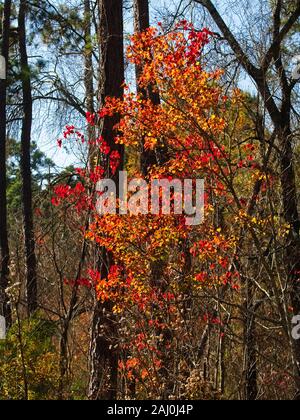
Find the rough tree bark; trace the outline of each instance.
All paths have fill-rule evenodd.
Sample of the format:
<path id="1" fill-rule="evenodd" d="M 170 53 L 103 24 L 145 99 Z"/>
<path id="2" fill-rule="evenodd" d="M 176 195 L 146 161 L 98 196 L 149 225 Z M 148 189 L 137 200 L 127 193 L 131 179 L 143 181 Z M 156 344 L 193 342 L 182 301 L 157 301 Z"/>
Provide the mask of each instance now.
<path id="1" fill-rule="evenodd" d="M 256 401 L 258 396 L 257 369 L 257 346 L 256 323 L 255 315 L 254 292 L 254 285 L 251 279 L 245 281 L 246 285 L 246 295 L 245 310 L 244 323 L 245 363 L 245 399 L 251 401 Z"/>
<path id="2" fill-rule="evenodd" d="M 150 24 L 149 0 L 134 0 L 134 27 L 136 33 L 140 33 L 144 31 L 149 28 Z M 149 168 L 154 165 L 158 163 L 157 152 L 151 150 L 147 150 L 144 148 L 144 144 L 142 144 L 141 161 L 141 171 L 146 178 L 148 176 Z M 146 89 L 141 89 L 137 83 L 137 91 L 145 98 L 149 98 L 155 106 L 160 104 L 160 97 L 158 92 L 150 86 Z M 141 75 L 143 70 L 141 66 L 136 66 L 136 75 L 137 81 Z"/>
<path id="3" fill-rule="evenodd" d="M 93 50 L 91 24 L 92 26 L 91 11 L 91 4 L 90 0 L 84 0 L 84 36 L 85 40 L 84 59 L 84 81 L 86 101 L 86 111 L 90 113 L 90 114 L 94 114 L 95 110 L 94 105 L 94 79 L 93 56 Z M 89 124 L 88 131 L 88 139 L 91 141 L 95 133 L 95 129 Z M 93 147 L 90 147 L 89 156 L 90 164 L 93 165 L 93 161 L 95 157 L 95 151 Z"/>
<path id="4" fill-rule="evenodd" d="M 28 314 L 31 315 L 38 309 L 37 282 L 37 264 L 35 250 L 34 225 L 33 220 L 32 197 L 32 184 L 31 161 L 31 148 L 32 112 L 33 105 L 30 70 L 28 60 L 26 34 L 26 14 L 28 5 L 26 0 L 20 0 L 20 4 L 18 22 L 20 60 L 22 75 L 23 109 L 23 116 L 21 138 L 21 163 L 22 185 L 22 196 L 24 224 L 25 249 L 26 261 L 26 288 L 27 296 Z"/>
<path id="5" fill-rule="evenodd" d="M 90 355 L 91 372 L 89 390 L 89 398 L 92 400 L 99 400 L 116 399 L 118 390 L 118 366 L 117 333 L 116 321 L 112 314 L 112 303 L 103 304 L 97 301 L 94 311 L 92 325 L 92 333 Z M 101 94 L 101 103 L 103 104 L 106 96 L 122 98 L 124 91 L 123 86 L 125 77 L 124 62 L 123 19 L 123 0 L 99 0 L 100 26 L 100 31 L 99 35 L 101 55 L 101 62 L 100 75 L 102 83 Z M 114 126 L 119 122 L 119 116 L 111 118 L 104 118 L 101 123 L 101 134 L 112 150 L 118 151 L 121 157 L 121 164 L 118 170 L 122 170 L 124 158 L 124 146 L 115 144 L 114 140 L 115 134 Z M 114 262 L 112 256 L 105 248 L 100 251 L 100 259 L 99 268 L 102 278 L 106 278 Z M 118 184 L 118 180 L 119 174 L 112 174 L 109 168 L 109 162 L 106 161 L 106 176 L 111 177 Z"/>
<path id="6" fill-rule="evenodd" d="M 6 189 L 7 185 L 6 174 L 6 108 L 7 86 L 6 80 L 0 80 L 0 204 L 0 246 L 1 250 L 0 261 L 0 315 L 5 318 L 7 327 L 11 326 L 11 310 L 8 297 L 6 293 L 6 289 L 8 285 L 9 267 L 9 246 L 8 237 L 7 214 L 7 206 Z M 11 0 L 6 0 L 4 4 L 2 24 L 2 37 L 1 54 L 4 58 L 6 62 L 6 67 L 8 66 L 9 50 L 10 21 L 11 13 Z"/>

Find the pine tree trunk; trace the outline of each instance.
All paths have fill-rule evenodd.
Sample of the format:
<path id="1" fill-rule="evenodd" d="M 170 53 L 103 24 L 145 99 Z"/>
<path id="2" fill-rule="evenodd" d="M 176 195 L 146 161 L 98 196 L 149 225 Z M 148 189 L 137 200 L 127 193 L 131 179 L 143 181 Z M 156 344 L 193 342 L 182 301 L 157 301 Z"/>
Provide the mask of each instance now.
<path id="1" fill-rule="evenodd" d="M 26 18 L 27 0 L 21 0 L 18 19 L 19 29 L 19 40 L 20 60 L 22 72 L 23 109 L 23 115 L 21 139 L 21 162 L 22 184 L 22 195 L 23 207 L 24 227 L 26 266 L 26 288 L 27 294 L 28 314 L 31 315 L 36 311 L 38 306 L 37 289 L 37 264 L 35 252 L 35 244 L 33 218 L 32 199 L 32 184 L 31 161 L 31 141 L 32 119 L 32 110 L 33 106 L 31 85 L 30 68 L 28 62 L 26 39 Z"/>
<path id="2" fill-rule="evenodd" d="M 97 302 L 95 306 L 93 317 L 90 356 L 91 372 L 90 376 L 89 395 L 90 400 L 117 400 L 118 386 L 118 333 L 115 319 L 112 313 L 112 301 L 105 304 Z M 99 40 L 100 39 L 101 60 L 100 77 L 102 81 L 101 94 L 101 105 L 107 96 L 120 98 L 123 96 L 124 72 L 123 15 L 123 0 L 99 0 L 100 26 Z M 106 118 L 101 123 L 101 135 L 113 151 L 118 151 L 122 162 L 118 170 L 123 169 L 124 153 L 124 146 L 115 144 L 114 139 L 116 133 L 113 127 L 119 122 L 119 117 Z M 99 270 L 103 279 L 107 277 L 111 267 L 114 263 L 112 256 L 106 249 L 102 249 L 99 261 Z M 119 175 L 110 173 L 109 162 L 105 162 L 106 168 L 106 176 L 111 177 L 118 186 Z"/>
<path id="3" fill-rule="evenodd" d="M 91 114 L 95 114 L 94 103 L 94 84 L 93 53 L 92 34 L 91 27 L 92 23 L 91 16 L 91 4 L 90 0 L 84 0 L 84 35 L 85 39 L 84 62 L 84 80 L 86 103 L 86 111 Z M 92 167 L 94 163 L 95 154 L 95 150 L 90 144 L 89 158 Z M 88 127 L 88 141 L 92 140 L 95 133 L 95 129 L 90 124 Z"/>
<path id="4" fill-rule="evenodd" d="M 6 322 L 6 327 L 11 326 L 11 310 L 8 297 L 6 291 L 8 285 L 9 267 L 9 246 L 8 237 L 7 214 L 7 203 L 6 190 L 7 186 L 6 173 L 6 110 L 7 88 L 7 84 L 6 80 L 0 80 L 0 204 L 0 250 L 1 252 L 0 259 L 0 315 L 4 317 Z M 11 0 L 6 0 L 4 4 L 2 24 L 2 39 L 1 54 L 4 58 L 6 62 L 6 67 L 8 66 L 9 52 L 10 19 L 11 15 Z"/>
<path id="5" fill-rule="evenodd" d="M 149 28 L 150 24 L 149 0 L 134 0 L 134 27 L 136 33 L 140 33 L 144 31 Z M 151 166 L 156 165 L 159 161 L 159 150 L 146 150 L 144 147 L 144 143 L 141 146 L 142 149 L 141 154 L 141 170 L 144 177 L 147 177 Z M 137 82 L 137 91 L 140 95 L 145 99 L 149 98 L 154 105 L 160 105 L 160 97 L 158 92 L 152 86 L 148 86 L 148 89 L 142 89 Z M 138 81 L 142 74 L 143 68 L 137 65 L 136 68 L 136 77 L 137 81 Z"/>

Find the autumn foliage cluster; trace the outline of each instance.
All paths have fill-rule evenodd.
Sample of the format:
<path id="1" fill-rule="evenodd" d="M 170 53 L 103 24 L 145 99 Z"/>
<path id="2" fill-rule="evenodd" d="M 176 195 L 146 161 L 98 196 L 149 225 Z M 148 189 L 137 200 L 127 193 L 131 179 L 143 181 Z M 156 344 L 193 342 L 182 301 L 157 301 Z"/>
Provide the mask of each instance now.
<path id="1" fill-rule="evenodd" d="M 243 339 L 247 326 L 247 300 L 249 296 L 249 277 L 254 278 L 262 301 L 256 311 L 267 326 L 277 311 L 289 314 L 292 309 L 278 299 L 273 305 L 263 305 L 264 298 L 271 289 L 276 296 L 277 282 L 268 259 L 261 251 L 275 235 L 276 248 L 282 246 L 290 228 L 273 209 L 278 205 L 278 176 L 264 169 L 259 141 L 252 134 L 255 128 L 247 110 L 251 105 L 251 98 L 236 89 L 226 89 L 223 82 L 223 72 L 207 64 L 206 51 L 214 36 L 208 29 L 198 30 L 184 20 L 166 35 L 154 27 L 133 36 L 127 55 L 129 61 L 141 69 L 137 94 L 127 85 L 122 99 L 108 98 L 99 112 L 87 115 L 87 122 L 94 130 L 96 137 L 88 140 L 73 126 L 67 126 L 64 138 L 57 141 L 60 148 L 66 142 L 84 142 L 100 156 L 87 167 L 76 169 L 76 182 L 72 185 L 57 185 L 53 192 L 52 204 L 57 207 L 68 205 L 69 216 L 76 218 L 76 214 L 88 214 L 89 225 L 80 228 L 85 240 L 99 250 L 108 251 L 113 262 L 106 278 L 94 267 L 88 267 L 81 278 L 65 280 L 65 287 L 91 289 L 117 325 L 117 335 L 109 338 L 112 352 L 117 350 L 119 370 L 124 396 L 144 398 L 218 398 L 234 391 L 234 379 L 225 386 L 227 376 L 234 378 L 243 363 Z M 97 137 L 97 129 L 103 118 L 111 118 L 116 115 L 121 116 L 116 128 L 115 144 L 124 145 L 126 152 L 125 168 L 132 179 L 142 177 L 140 165 L 136 163 L 142 149 L 151 152 L 163 151 L 164 160 L 148 168 L 147 181 L 158 178 L 177 179 L 205 179 L 205 222 L 197 226 L 186 226 L 184 215 L 99 215 L 96 210 L 97 182 L 107 176 L 115 177 L 123 163 L 119 152 L 112 149 L 102 137 Z M 262 354 L 261 379 L 262 387 L 275 386 L 278 391 L 293 384 L 287 373 L 291 367 L 289 358 L 280 361 L 286 367 L 273 370 L 270 382 L 268 360 L 275 356 L 273 342 L 286 343 L 287 338 L 275 327 L 270 340 L 262 325 L 258 329 Z M 160 104 L 155 103 L 143 93 L 150 88 L 161 96 Z M 258 261 L 262 262 L 264 270 L 259 269 Z M 213 360 L 214 372 L 209 371 Z"/>

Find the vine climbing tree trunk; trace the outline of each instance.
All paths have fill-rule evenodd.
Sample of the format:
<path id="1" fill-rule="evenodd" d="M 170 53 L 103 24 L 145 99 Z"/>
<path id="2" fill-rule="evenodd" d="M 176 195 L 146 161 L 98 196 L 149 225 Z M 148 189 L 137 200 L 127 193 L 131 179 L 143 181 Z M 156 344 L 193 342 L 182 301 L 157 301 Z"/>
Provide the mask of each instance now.
<path id="1" fill-rule="evenodd" d="M 92 324 L 92 333 L 90 353 L 90 365 L 91 369 L 89 391 L 89 399 L 94 400 L 101 400 L 116 399 L 118 391 L 118 359 L 117 324 L 112 313 L 112 303 L 108 302 L 104 304 L 98 301 L 95 305 Z M 125 77 L 124 62 L 123 17 L 123 0 L 99 0 L 100 26 L 99 41 L 100 39 L 101 60 L 100 77 L 102 82 L 101 93 L 101 106 L 107 96 L 122 98 L 124 91 L 123 86 Z M 124 146 L 115 144 L 114 139 L 116 133 L 114 128 L 120 117 L 105 117 L 101 122 L 101 135 L 110 147 L 111 151 L 119 152 L 121 164 L 117 170 L 122 170 L 124 159 Z M 110 269 L 114 263 L 112 256 L 106 249 L 101 249 L 99 260 L 99 270 L 103 279 L 107 278 Z M 118 186 L 119 174 L 111 172 L 109 159 L 103 158 L 106 171 L 106 176 L 112 178 Z"/>

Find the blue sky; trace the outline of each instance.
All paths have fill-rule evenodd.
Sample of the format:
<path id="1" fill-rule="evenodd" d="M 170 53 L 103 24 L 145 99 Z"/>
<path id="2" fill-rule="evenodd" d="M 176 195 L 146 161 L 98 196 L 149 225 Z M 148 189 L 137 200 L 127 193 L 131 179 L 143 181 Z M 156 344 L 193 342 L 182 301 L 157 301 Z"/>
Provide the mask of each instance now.
<path id="1" fill-rule="evenodd" d="M 40 119 L 36 116 L 34 131 L 33 129 L 34 136 L 33 140 L 37 141 L 40 148 L 61 168 L 65 167 L 71 164 L 79 164 L 80 160 L 80 154 L 75 156 L 73 152 L 68 153 L 64 150 L 57 147 L 57 139 L 62 133 L 62 129 L 60 129 L 58 124 L 51 124 L 51 129 L 49 130 L 47 118 L 44 125 L 41 123 Z M 156 10 L 165 9 L 169 12 L 176 10 L 180 0 L 151 0 L 150 4 L 151 10 L 151 23 L 154 24 L 162 18 Z M 236 29 L 240 28 L 240 21 L 234 13 L 225 17 L 235 24 Z M 66 124 L 72 124 L 76 125 L 76 121 L 72 121 L 72 117 L 68 116 L 60 115 L 60 119 Z M 251 82 L 247 78 L 241 82 L 241 87 L 249 90 L 251 87 Z M 126 20 L 126 25 L 125 30 L 127 33 L 132 31 L 131 20 L 129 16 Z M 224 4 L 224 0 L 216 1 L 217 7 L 222 11 Z M 83 118 L 81 123 L 84 128 L 85 122 Z M 253 0 L 253 7 L 257 1 L 258 0 Z M 47 50 L 43 52 L 47 55 Z M 55 125 L 58 127 L 55 129 Z"/>

